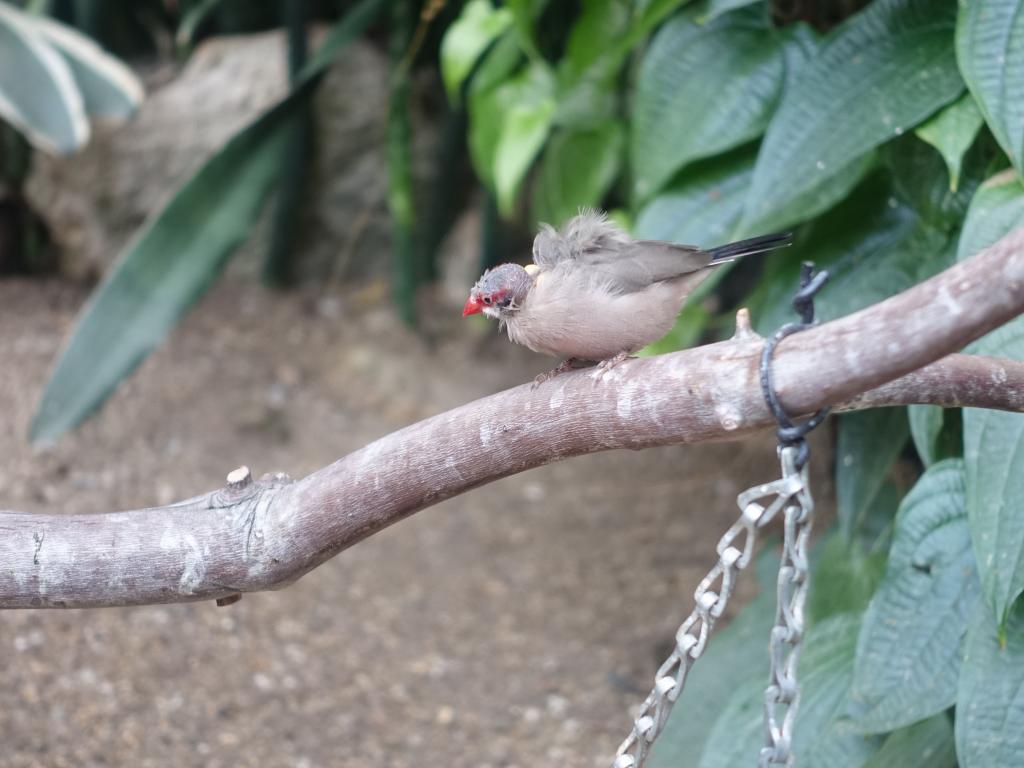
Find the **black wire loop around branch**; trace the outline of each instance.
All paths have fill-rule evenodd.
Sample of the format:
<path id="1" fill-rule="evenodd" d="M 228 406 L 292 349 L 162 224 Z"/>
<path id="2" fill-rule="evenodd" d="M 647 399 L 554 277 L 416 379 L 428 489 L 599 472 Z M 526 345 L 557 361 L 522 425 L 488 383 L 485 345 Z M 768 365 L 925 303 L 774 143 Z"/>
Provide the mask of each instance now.
<path id="1" fill-rule="evenodd" d="M 815 274 L 813 262 L 804 262 L 801 267 L 800 285 L 792 304 L 801 318 L 801 323 L 790 323 L 783 326 L 765 342 L 760 361 L 760 384 L 766 403 L 778 422 L 777 436 L 781 446 L 798 446 L 796 465 L 799 470 L 805 465 L 809 455 L 809 448 L 806 439 L 807 434 L 821 424 L 829 413 L 829 408 L 823 408 L 802 423 L 795 423 L 782 407 L 774 388 L 772 376 L 772 359 L 775 349 L 781 340 L 794 333 L 807 329 L 815 324 L 814 297 L 830 278 L 828 272 L 823 270 Z"/>

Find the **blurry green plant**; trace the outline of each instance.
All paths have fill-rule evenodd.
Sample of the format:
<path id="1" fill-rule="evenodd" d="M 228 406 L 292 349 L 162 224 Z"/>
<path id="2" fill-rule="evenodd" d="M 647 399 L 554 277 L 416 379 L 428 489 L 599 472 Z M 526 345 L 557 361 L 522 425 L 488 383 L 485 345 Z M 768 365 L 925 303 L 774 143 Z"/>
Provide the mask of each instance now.
<path id="1" fill-rule="evenodd" d="M 710 245 L 770 230 L 794 228 L 795 246 L 764 259 L 758 285 L 744 299 L 762 333 L 791 318 L 789 303 L 801 261 L 811 259 L 834 274 L 818 305 L 824 319 L 839 317 L 905 289 L 1024 224 L 1024 0 L 700 0 L 582 0 L 573 4 L 540 0 L 447 2 L 437 56 L 455 127 L 465 111 L 468 155 L 487 196 L 485 238 L 493 235 L 494 216 L 558 223 L 588 204 L 608 207 L 639 236 Z M 839 416 L 836 469 L 839 522 L 818 548 L 809 613 L 813 625 L 801 668 L 806 687 L 795 749 L 802 764 L 836 766 L 988 766 L 1013 764 L 1024 743 L 1024 415 L 915 407 Z M 381 11 L 387 0 L 363 0 L 296 74 L 290 96 L 237 135 L 196 174 L 128 249 L 89 304 L 49 383 L 31 434 L 51 440 L 84 418 L 176 323 L 245 235 L 284 162 L 288 131 L 328 61 Z M 757 760 L 762 681 L 747 679 L 764 655 L 768 601 L 758 600 L 716 639 L 654 753 L 654 766 L 732 766 Z M 394 5 L 389 36 L 393 71 L 388 129 L 389 201 L 396 233 L 395 289 L 403 314 L 411 319 L 414 288 L 434 272 L 430 255 L 419 251 L 412 189 L 407 70 L 412 11 Z M 693 343 L 715 326 L 720 309 L 708 301 L 710 284 L 656 351 Z M 1024 358 L 1024 319 L 976 343 L 973 351 Z M 178 41 L 185 44 L 222 9 L 218 1 L 190 2 Z M 894 463 L 914 450 L 921 471 L 894 473 Z M 446 142 L 444 168 L 451 168 L 455 142 Z M 720 706 L 704 706 L 712 689 Z"/>
<path id="2" fill-rule="evenodd" d="M 1024 46 L 1024 0 L 875 0 L 869 3 L 781 3 L 735 0 L 697 2 L 586 0 L 558 46 L 541 39 L 552 3 L 470 1 L 442 44 L 441 67 L 449 95 L 468 104 L 471 160 L 505 216 L 517 213 L 522 197 L 531 199 L 530 218 L 559 223 L 585 204 L 617 207 L 637 236 L 708 245 L 776 229 L 795 228 L 796 245 L 765 260 L 758 286 L 745 300 L 763 334 L 792 318 L 789 304 L 801 261 L 811 259 L 834 274 L 818 305 L 824 319 L 840 317 L 905 289 L 1024 224 Z M 1024 599 L 1024 415 L 917 407 L 872 411 L 839 417 L 836 475 L 839 524 L 819 546 L 810 611 L 813 626 L 801 664 L 805 687 L 795 746 L 801 764 L 839 766 L 1011 766 L 1024 751 Z M 763 681 L 736 678 L 736 657 L 763 657 L 765 636 L 748 632 L 746 617 L 765 623 L 758 602 L 718 638 L 731 652 L 701 661 L 701 679 L 736 681 L 720 707 L 705 707 L 706 683 L 685 691 L 653 759 L 654 766 L 732 766 L 757 762 Z M 655 352 L 693 343 L 713 321 L 715 312 L 698 298 Z M 975 344 L 973 351 L 1024 358 L 1024 319 Z M 911 437 L 924 471 L 916 481 L 891 474 Z"/>

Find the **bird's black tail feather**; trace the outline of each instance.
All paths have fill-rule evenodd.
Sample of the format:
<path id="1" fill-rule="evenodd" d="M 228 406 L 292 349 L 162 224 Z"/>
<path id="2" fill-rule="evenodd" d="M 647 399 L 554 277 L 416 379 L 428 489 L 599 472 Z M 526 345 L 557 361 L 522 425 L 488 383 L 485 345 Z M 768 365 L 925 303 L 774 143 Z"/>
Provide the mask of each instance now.
<path id="1" fill-rule="evenodd" d="M 792 232 L 763 235 L 739 241 L 709 250 L 712 257 L 711 265 L 731 261 L 744 257 L 786 247 L 792 244 Z"/>

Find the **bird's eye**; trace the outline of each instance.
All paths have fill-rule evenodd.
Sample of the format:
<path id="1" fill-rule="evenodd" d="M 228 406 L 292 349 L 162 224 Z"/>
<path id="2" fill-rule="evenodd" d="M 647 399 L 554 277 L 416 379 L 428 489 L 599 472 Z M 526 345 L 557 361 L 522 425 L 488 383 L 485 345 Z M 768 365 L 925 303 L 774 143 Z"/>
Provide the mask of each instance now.
<path id="1" fill-rule="evenodd" d="M 492 299 L 490 296 L 487 296 L 483 297 L 483 302 L 487 305 L 491 305 L 492 303 Z"/>

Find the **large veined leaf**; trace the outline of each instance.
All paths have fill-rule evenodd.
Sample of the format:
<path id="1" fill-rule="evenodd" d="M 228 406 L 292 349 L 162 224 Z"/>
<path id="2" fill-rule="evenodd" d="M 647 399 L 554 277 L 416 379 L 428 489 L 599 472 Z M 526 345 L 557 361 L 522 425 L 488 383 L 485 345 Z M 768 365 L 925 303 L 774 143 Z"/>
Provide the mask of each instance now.
<path id="1" fill-rule="evenodd" d="M 90 39 L 70 28 L 42 16 L 31 16 L 30 21 L 32 28 L 64 57 L 70 66 L 76 83 L 84 99 L 85 107 L 88 114 L 109 120 L 124 120 L 134 115 L 144 96 L 143 87 L 132 71 L 118 60 L 105 52 Z"/>
<path id="2" fill-rule="evenodd" d="M 836 494 L 840 529 L 848 539 L 864 524 L 870 513 L 872 505 L 881 489 L 888 471 L 910 437 L 905 408 L 879 408 L 840 415 L 836 459 Z"/>
<path id="3" fill-rule="evenodd" d="M 707 0 L 700 5 L 697 19 L 700 24 L 706 24 L 714 20 L 724 14 L 734 10 L 761 2 L 761 0 Z"/>
<path id="4" fill-rule="evenodd" d="M 36 30 L 29 15 L 6 3 L 0 3 L 0 117 L 22 132 L 33 145 L 45 151 L 70 153 L 86 143 L 90 134 L 83 96 L 76 85 L 69 63 Z"/>
<path id="5" fill-rule="evenodd" d="M 997 619 L 987 604 L 982 604 L 970 622 L 956 704 L 955 741 L 960 768 L 989 768 L 1019 765 L 1024 751 L 1024 601 L 1017 601 L 1005 619 Z"/>
<path id="6" fill-rule="evenodd" d="M 958 187 L 963 157 L 973 142 L 983 123 L 983 118 L 972 95 L 968 93 L 935 115 L 916 129 L 916 135 L 936 148 L 942 156 L 948 168 L 950 190 L 955 192 Z"/>
<path id="7" fill-rule="evenodd" d="M 863 765 L 865 740 L 869 752 L 877 743 L 842 726 L 840 719 L 844 710 L 852 677 L 856 638 L 861 620 L 859 615 L 843 614 L 833 617 L 811 628 L 804 637 L 804 647 L 798 666 L 798 678 L 801 683 L 800 708 L 794 728 L 793 747 L 798 765 L 827 765 L 844 768 L 842 764 L 804 761 L 803 756 L 827 749 L 831 756 L 846 755 L 852 757 L 851 767 Z M 763 694 L 767 681 L 749 680 L 735 690 L 709 733 L 698 765 L 702 768 L 733 768 L 746 765 L 756 765 L 759 750 L 763 742 Z"/>
<path id="8" fill-rule="evenodd" d="M 583 0 L 580 14 L 574 22 L 568 38 L 562 65 L 565 69 L 565 77 L 573 79 L 580 77 L 597 61 L 605 58 L 627 29 L 630 21 L 632 3 L 627 0 Z M 618 61 L 613 55 L 609 69 L 616 69 Z"/>
<path id="9" fill-rule="evenodd" d="M 728 242 L 738 221 L 756 157 L 756 146 L 747 146 L 719 156 L 695 163 L 680 174 L 642 208 L 637 216 L 634 233 L 637 237 L 710 247 Z"/>
<path id="10" fill-rule="evenodd" d="M 896 731 L 889 735 L 881 747 L 861 768 L 957 768 L 953 729 L 949 719 L 943 713 Z"/>
<path id="11" fill-rule="evenodd" d="M 494 159 L 494 186 L 499 209 L 506 216 L 512 213 L 520 185 L 548 137 L 556 107 L 555 100 L 548 98 L 533 102 L 513 105 L 505 116 L 505 122 Z"/>
<path id="12" fill-rule="evenodd" d="M 856 725 L 866 731 L 878 733 L 900 728 L 943 711 L 955 702 L 963 639 L 981 593 L 975 568 L 966 513 L 963 461 L 953 458 L 930 467 L 906 497 L 896 518 L 896 528 L 886 573 L 866 613 L 859 635 L 852 692 Z"/>
<path id="13" fill-rule="evenodd" d="M 235 248 L 245 239 L 276 177 L 290 119 L 310 95 L 319 74 L 348 42 L 357 37 L 385 4 L 385 0 L 363 0 L 333 29 L 315 56 L 304 69 L 295 89 L 281 102 L 234 136 L 183 186 L 122 255 L 84 309 L 49 381 L 31 426 L 31 439 L 51 442 L 90 414 L 165 336 L 214 279 Z"/>
<path id="14" fill-rule="evenodd" d="M 951 189 L 947 164 L 936 149 L 912 133 L 888 143 L 883 154 L 883 159 L 890 170 L 895 195 L 913 209 L 926 224 L 934 229 L 951 234 L 959 231 L 973 195 L 991 172 L 992 163 L 1002 154 L 987 132 L 976 140 L 963 156 L 958 174 L 956 191 Z"/>
<path id="15" fill-rule="evenodd" d="M 997 616 L 1003 617 L 1024 587 L 1024 415 L 979 409 L 965 409 L 963 413 L 964 454 L 967 470 L 967 502 L 971 533 L 984 591 Z M 960 239 L 959 258 L 967 258 L 1016 228 L 1024 226 L 1024 187 L 1011 171 L 993 178 L 981 186 L 971 203 Z M 1019 318 L 972 344 L 972 352 L 1024 359 L 1024 319 Z"/>
<path id="16" fill-rule="evenodd" d="M 1024 47 L 1020 42 L 1024 37 L 1024 0 L 972 0 L 961 4 L 956 31 L 956 53 L 963 77 L 976 100 L 991 130 L 1020 173 L 1024 173 Z"/>
<path id="17" fill-rule="evenodd" d="M 641 210 L 633 230 L 637 237 L 710 247 L 728 242 L 739 217 L 756 154 L 756 147 L 747 146 L 716 157 L 694 163 L 682 172 Z M 664 353 L 691 346 L 698 341 L 711 315 L 700 302 L 726 272 L 721 268 L 700 286 L 689 298 L 672 329 L 666 336 L 641 350 L 640 356 Z"/>
<path id="18" fill-rule="evenodd" d="M 442 41 L 440 51 L 440 63 L 443 80 L 450 101 L 456 105 L 460 102 L 463 83 L 483 53 L 512 23 L 512 13 L 506 8 L 495 8 L 489 0 L 472 0 L 465 5 L 456 21 L 449 26 Z"/>
<path id="19" fill-rule="evenodd" d="M 827 268 L 832 277 L 815 301 L 821 320 L 830 320 L 848 314 L 894 294 L 941 270 L 952 261 L 952 241 L 949 235 L 924 225 L 910 207 L 896 200 L 886 177 L 879 172 L 872 175 L 843 203 L 817 219 L 799 234 L 794 246 L 767 257 L 766 271 L 774 277 L 760 286 L 750 298 L 749 303 L 755 326 L 761 334 L 772 333 L 783 323 L 793 319 L 791 301 L 802 261 L 811 260 L 820 268 Z"/>
<path id="20" fill-rule="evenodd" d="M 852 541 L 835 529 L 830 535 L 816 545 L 812 553 L 812 576 L 806 613 L 812 625 L 839 613 L 864 612 L 883 575 L 886 563 L 885 551 L 870 551 L 858 541 Z M 883 504 L 896 506 L 899 500 L 885 498 Z M 889 494 L 879 494 L 885 497 Z"/>
<path id="21" fill-rule="evenodd" d="M 550 70 L 545 66 L 532 63 L 515 74 L 503 79 L 484 77 L 474 81 L 469 100 L 470 123 L 469 146 L 478 176 L 493 190 L 503 215 L 511 213 L 520 185 L 550 132 L 557 105 L 553 95 L 554 83 Z M 498 44 L 483 65 L 486 69 L 493 61 L 502 67 L 511 59 L 506 48 Z M 479 75 L 490 75 L 485 69 Z"/>
<path id="22" fill-rule="evenodd" d="M 756 565 L 761 591 L 757 598 L 723 629 L 715 634 L 702 657 L 689 674 L 683 691 L 661 735 L 651 751 L 650 768 L 684 768 L 695 764 L 712 725 L 737 686 L 753 681 L 762 681 L 762 692 L 768 678 L 768 657 L 765 651 L 765 642 L 773 622 L 776 604 L 774 584 L 780 558 L 767 547 L 759 556 Z"/>
<path id="23" fill-rule="evenodd" d="M 637 82 L 631 138 L 631 153 L 637 199 L 643 200 L 658 190 L 685 164 L 746 143 L 763 133 L 782 91 L 785 74 L 782 37 L 767 28 L 762 13 L 744 11 L 731 13 L 702 28 L 688 13 L 669 21 L 658 33 L 643 60 Z"/>
<path id="24" fill-rule="evenodd" d="M 598 207 L 619 171 L 623 154 L 624 128 L 620 122 L 612 121 L 592 130 L 561 130 L 554 135 L 545 150 L 534 195 L 535 219 L 557 226 L 578 213 L 580 207 Z"/>
<path id="25" fill-rule="evenodd" d="M 963 455 L 962 420 L 959 409 L 945 409 L 938 406 L 926 405 L 913 405 L 908 407 L 908 413 L 913 441 L 921 461 L 926 467 L 945 459 Z"/>
<path id="26" fill-rule="evenodd" d="M 628 0 L 585 0 L 571 28 L 564 54 L 557 67 L 557 111 L 554 119 L 559 126 L 576 130 L 595 130 L 618 117 L 620 94 L 618 74 L 626 57 L 617 46 L 630 29 L 632 3 Z"/>
<path id="27" fill-rule="evenodd" d="M 963 87 L 951 45 L 955 20 L 955 5 L 947 0 L 877 0 L 834 30 L 815 56 L 797 73 L 792 88 L 788 87 L 764 139 L 744 217 L 744 230 L 773 225 L 779 212 L 789 208 L 793 200 L 809 192 L 869 150 L 912 128 L 963 92 Z"/>

